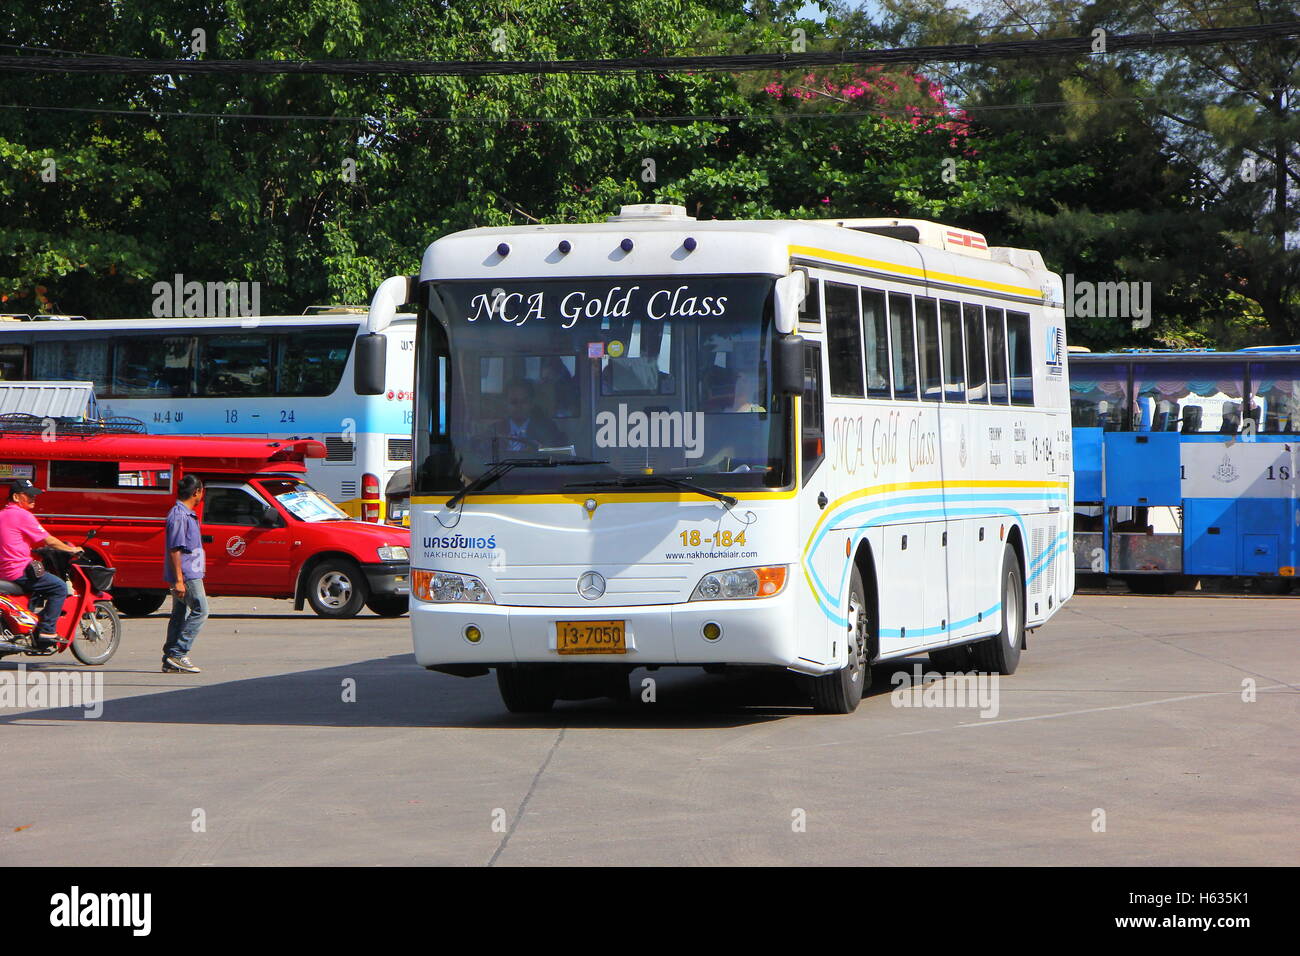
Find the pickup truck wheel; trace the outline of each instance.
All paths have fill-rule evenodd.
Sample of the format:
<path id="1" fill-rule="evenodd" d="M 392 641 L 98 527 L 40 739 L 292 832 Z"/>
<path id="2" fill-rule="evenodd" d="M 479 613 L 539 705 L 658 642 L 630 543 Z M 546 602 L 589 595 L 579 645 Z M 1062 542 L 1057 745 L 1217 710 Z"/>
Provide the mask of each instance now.
<path id="1" fill-rule="evenodd" d="M 168 593 L 164 591 L 142 590 L 113 591 L 112 602 L 118 611 L 129 617 L 147 616 L 157 611 L 163 605 Z"/>
<path id="2" fill-rule="evenodd" d="M 341 559 L 330 559 L 318 563 L 309 572 L 305 588 L 307 601 L 318 616 L 330 618 L 352 618 L 359 612 L 369 597 L 369 588 L 363 573 L 355 563 Z"/>
<path id="3" fill-rule="evenodd" d="M 372 595 L 366 602 L 366 606 L 375 614 L 382 617 L 396 617 L 406 613 L 409 609 L 409 599 L 404 595 Z"/>

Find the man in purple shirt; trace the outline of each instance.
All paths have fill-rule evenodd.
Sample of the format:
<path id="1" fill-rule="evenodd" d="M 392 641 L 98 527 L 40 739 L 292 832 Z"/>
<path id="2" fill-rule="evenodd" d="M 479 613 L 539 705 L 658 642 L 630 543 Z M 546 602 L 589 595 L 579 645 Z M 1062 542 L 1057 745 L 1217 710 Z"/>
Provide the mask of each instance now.
<path id="1" fill-rule="evenodd" d="M 162 661 L 162 672 L 200 673 L 200 669 L 189 660 L 188 653 L 209 612 L 203 581 L 205 562 L 199 521 L 195 510 L 204 497 L 204 487 L 200 478 L 187 474 L 178 484 L 177 493 L 178 499 L 166 518 L 164 578 L 171 586 L 173 601 Z"/>

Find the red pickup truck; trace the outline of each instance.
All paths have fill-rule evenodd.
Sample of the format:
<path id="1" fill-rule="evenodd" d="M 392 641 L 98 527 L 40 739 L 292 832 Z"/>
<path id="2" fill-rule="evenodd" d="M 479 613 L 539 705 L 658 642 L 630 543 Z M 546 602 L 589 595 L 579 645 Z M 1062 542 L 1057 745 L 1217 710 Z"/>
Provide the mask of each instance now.
<path id="1" fill-rule="evenodd" d="M 0 506 L 8 500 L 7 479 L 27 477 L 46 491 L 37 499 L 36 514 L 48 531 L 69 543 L 81 543 L 92 528 L 97 533 L 87 548 L 97 562 L 117 568 L 113 602 L 124 614 L 141 615 L 158 610 L 168 593 L 162 577 L 165 517 L 175 501 L 175 485 L 186 473 L 201 476 L 208 491 L 199 513 L 206 560 L 205 584 L 208 595 L 292 598 L 298 610 L 306 603 L 322 617 L 349 618 L 365 607 L 382 616 L 398 616 L 408 609 L 410 531 L 402 528 L 353 520 L 305 481 L 305 459 L 325 456 L 325 446 L 312 440 L 279 441 L 247 438 L 190 438 L 90 431 L 84 434 L 13 432 L 0 423 Z"/>

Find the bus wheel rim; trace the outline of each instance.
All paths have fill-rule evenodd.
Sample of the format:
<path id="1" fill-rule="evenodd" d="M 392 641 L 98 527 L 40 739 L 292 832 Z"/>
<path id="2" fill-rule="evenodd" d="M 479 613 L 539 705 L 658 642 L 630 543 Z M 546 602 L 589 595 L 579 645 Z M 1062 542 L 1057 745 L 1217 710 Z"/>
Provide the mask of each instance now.
<path id="1" fill-rule="evenodd" d="M 852 680 L 858 681 L 864 668 L 865 657 L 864 624 L 861 608 L 856 601 L 851 600 L 848 609 L 851 637 L 847 648 L 848 656 L 847 664 Z"/>
<path id="2" fill-rule="evenodd" d="M 1013 648 L 1016 646 L 1016 637 L 1019 626 L 1019 609 L 1015 586 L 1015 575 L 1009 572 L 1006 581 L 1004 600 L 1006 608 L 1008 645 Z"/>

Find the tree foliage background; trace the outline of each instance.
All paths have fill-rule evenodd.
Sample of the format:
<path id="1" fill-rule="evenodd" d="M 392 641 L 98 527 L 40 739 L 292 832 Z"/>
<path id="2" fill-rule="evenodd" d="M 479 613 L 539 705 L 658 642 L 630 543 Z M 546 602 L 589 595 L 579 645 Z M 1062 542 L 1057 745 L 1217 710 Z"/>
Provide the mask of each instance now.
<path id="1" fill-rule="evenodd" d="M 1039 248 L 1055 271 L 1092 281 L 1151 281 L 1155 323 L 1141 331 L 1116 320 L 1076 320 L 1071 338 L 1089 346 L 1251 344 L 1300 341 L 1300 256 L 1297 246 L 1300 43 L 1275 42 L 1140 54 L 789 73 L 483 77 L 154 76 L 0 73 L 0 312 L 68 312 L 99 317 L 148 314 L 156 280 L 259 281 L 264 312 L 297 312 L 310 303 L 364 302 L 385 275 L 417 270 L 422 249 L 440 234 L 470 226 L 598 219 L 625 202 L 677 201 L 702 218 L 887 216 L 935 218 L 984 231 L 994 244 Z M 1295 20 L 1294 4 L 1278 1 L 1006 0 L 957 6 L 934 0 L 881 0 L 864 10 L 829 0 L 816 20 L 792 0 L 468 0 L 431 4 L 407 0 L 210 0 L 183 7 L 165 0 L 8 0 L 0 14 L 0 54 L 78 52 L 170 59 L 563 59 L 789 51 L 800 28 L 814 50 L 1122 33 Z M 204 30 L 206 50 L 196 52 L 194 30 Z"/>

